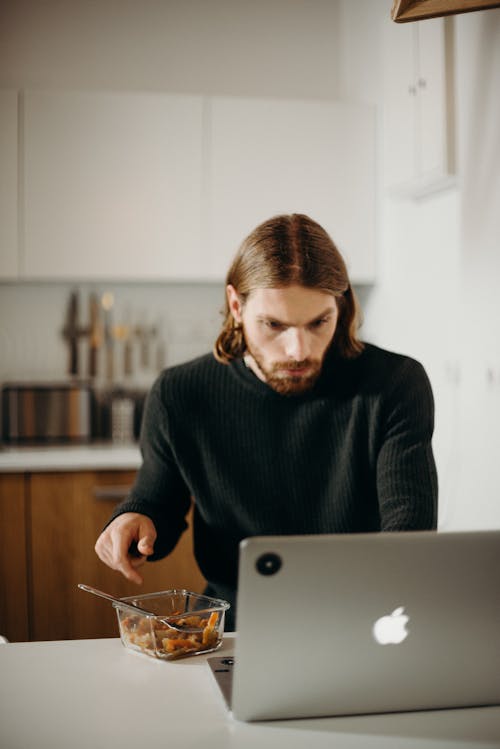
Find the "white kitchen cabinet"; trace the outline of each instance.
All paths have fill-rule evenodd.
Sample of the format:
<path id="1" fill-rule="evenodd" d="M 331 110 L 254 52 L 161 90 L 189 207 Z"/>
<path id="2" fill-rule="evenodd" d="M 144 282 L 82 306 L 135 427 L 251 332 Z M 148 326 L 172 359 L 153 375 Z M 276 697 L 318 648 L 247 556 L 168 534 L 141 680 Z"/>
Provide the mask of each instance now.
<path id="1" fill-rule="evenodd" d="M 199 276 L 202 248 L 201 237 L 202 131 L 203 99 L 197 96 L 166 94 L 90 92 L 29 91 L 24 93 L 24 161 L 23 184 L 24 247 L 22 276 L 29 279 L 73 279 L 152 280 L 191 279 Z"/>
<path id="2" fill-rule="evenodd" d="M 240 241 L 258 224 L 276 214 L 296 212 L 308 214 L 328 231 L 346 259 L 351 278 L 355 282 L 373 282 L 375 274 L 375 110 L 369 105 L 313 100 L 285 100 L 231 97 L 213 97 L 210 102 L 207 188 L 209 224 L 207 228 L 209 252 L 208 273 L 210 277 L 223 279 Z"/>
<path id="3" fill-rule="evenodd" d="M 16 90 L 0 90 L 0 279 L 10 280 L 18 277 L 18 217 L 17 213 L 18 199 L 18 95 Z"/>
<path id="4" fill-rule="evenodd" d="M 115 280 L 223 280 L 234 252 L 243 237 L 261 221 L 279 212 L 306 212 L 328 230 L 346 258 L 353 282 L 373 282 L 375 269 L 375 111 L 370 105 L 311 100 L 284 100 L 251 98 L 93 92 L 29 91 L 24 93 L 22 210 L 21 215 L 24 237 L 21 276 L 28 279 Z"/>
<path id="5" fill-rule="evenodd" d="M 394 24 L 386 26 L 384 72 L 384 185 L 395 194 L 419 197 L 453 185 L 455 180 L 454 85 L 453 36 L 453 18 L 436 18 L 405 24 Z"/>

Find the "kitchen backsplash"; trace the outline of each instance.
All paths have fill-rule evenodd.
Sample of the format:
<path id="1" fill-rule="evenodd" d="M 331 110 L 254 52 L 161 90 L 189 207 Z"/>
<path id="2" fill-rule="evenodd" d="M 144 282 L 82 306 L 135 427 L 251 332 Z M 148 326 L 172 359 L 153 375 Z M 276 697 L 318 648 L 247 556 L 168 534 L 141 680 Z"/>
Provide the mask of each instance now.
<path id="1" fill-rule="evenodd" d="M 0 444 L 50 444 L 110 441 L 128 443 L 138 439 L 146 393 L 161 369 L 184 362 L 210 351 L 221 327 L 224 292 L 222 284 L 145 284 L 83 283 L 76 285 L 65 283 L 0 283 L 0 387 L 2 394 L 0 405 Z M 369 287 L 357 287 L 362 308 L 367 298 Z M 75 412 L 74 402 L 81 404 Z"/>
<path id="2" fill-rule="evenodd" d="M 68 283 L 31 283 L 0 283 L 0 384 L 14 380 L 59 380 L 68 377 L 69 346 L 62 333 L 67 321 L 68 303 L 72 293 L 77 290 L 79 302 L 79 323 L 86 327 L 90 322 L 90 298 L 93 293 L 101 303 L 104 295 L 111 294 L 113 299 L 111 312 L 114 327 L 132 325 L 134 329 L 141 326 L 155 330 L 149 341 L 149 364 L 144 366 L 141 354 L 141 345 L 138 335 L 132 338 L 132 376 L 124 376 L 124 341 L 116 340 L 114 346 L 114 383 L 148 387 L 161 367 L 181 363 L 211 350 L 222 323 L 221 309 L 224 303 L 224 289 L 222 284 L 213 283 L 199 284 L 81 283 L 77 285 Z M 88 373 L 88 337 L 80 339 L 79 350 L 80 376 L 85 378 Z M 106 379 L 104 352 L 101 345 L 97 363 L 97 378 L 101 383 Z M 363 308 L 370 292 L 370 286 L 356 286 L 356 292 Z"/>
<path id="3" fill-rule="evenodd" d="M 65 283 L 2 283 L 0 287 L 0 383 L 13 380 L 59 380 L 68 377 L 70 347 L 63 334 L 68 314 L 68 303 L 72 293 L 76 291 L 79 303 L 79 324 L 84 327 L 90 325 L 90 297 L 95 294 L 103 315 L 102 302 L 112 303 L 110 311 L 115 332 L 113 347 L 113 378 L 116 383 L 149 387 L 160 368 L 183 362 L 211 350 L 222 321 L 220 312 L 224 301 L 223 285 L 219 284 L 145 284 L 83 283 L 76 285 Z M 78 344 L 79 376 L 88 376 L 89 338 L 85 335 Z M 103 382 L 106 378 L 105 350 L 101 344 L 97 356 L 97 379 Z M 120 332 L 127 328 L 134 332 L 128 341 L 131 373 L 127 374 L 125 364 L 125 341 Z M 140 335 L 142 329 L 150 333 L 145 337 Z"/>

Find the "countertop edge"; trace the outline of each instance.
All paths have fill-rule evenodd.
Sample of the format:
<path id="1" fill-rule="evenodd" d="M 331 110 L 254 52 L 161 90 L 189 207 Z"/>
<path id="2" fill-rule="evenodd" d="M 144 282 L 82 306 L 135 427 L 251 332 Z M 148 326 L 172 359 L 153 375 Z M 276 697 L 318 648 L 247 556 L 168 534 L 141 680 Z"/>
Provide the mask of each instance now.
<path id="1" fill-rule="evenodd" d="M 4 447 L 0 452 L 0 473 L 63 472 L 73 472 L 85 470 L 137 470 L 141 464 L 141 456 L 139 446 L 135 444 L 128 445 L 117 445 L 99 444 L 101 445 L 46 447 Z"/>

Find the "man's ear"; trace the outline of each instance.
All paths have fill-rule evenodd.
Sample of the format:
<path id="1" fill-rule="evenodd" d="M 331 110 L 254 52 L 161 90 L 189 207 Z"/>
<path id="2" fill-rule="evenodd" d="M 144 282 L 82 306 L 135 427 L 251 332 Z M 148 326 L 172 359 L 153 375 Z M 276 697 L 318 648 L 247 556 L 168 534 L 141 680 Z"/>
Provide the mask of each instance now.
<path id="1" fill-rule="evenodd" d="M 242 323 L 242 304 L 239 296 L 236 290 L 233 286 L 229 284 L 226 288 L 226 291 L 229 309 L 236 323 Z"/>

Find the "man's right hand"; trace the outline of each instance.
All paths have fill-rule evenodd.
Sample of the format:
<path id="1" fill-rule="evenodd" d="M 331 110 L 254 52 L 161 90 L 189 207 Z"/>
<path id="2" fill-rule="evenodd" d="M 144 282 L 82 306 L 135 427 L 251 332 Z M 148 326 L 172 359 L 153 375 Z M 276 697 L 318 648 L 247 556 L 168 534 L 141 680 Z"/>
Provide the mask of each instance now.
<path id="1" fill-rule="evenodd" d="M 153 552 L 157 535 L 155 527 L 151 519 L 143 514 L 130 512 L 121 514 L 110 523 L 100 535 L 95 546 L 95 551 L 100 559 L 111 568 L 120 572 L 128 579 L 138 584 L 142 583 L 143 579 L 137 570 Z M 135 543 L 139 556 L 131 552 L 131 546 Z"/>

